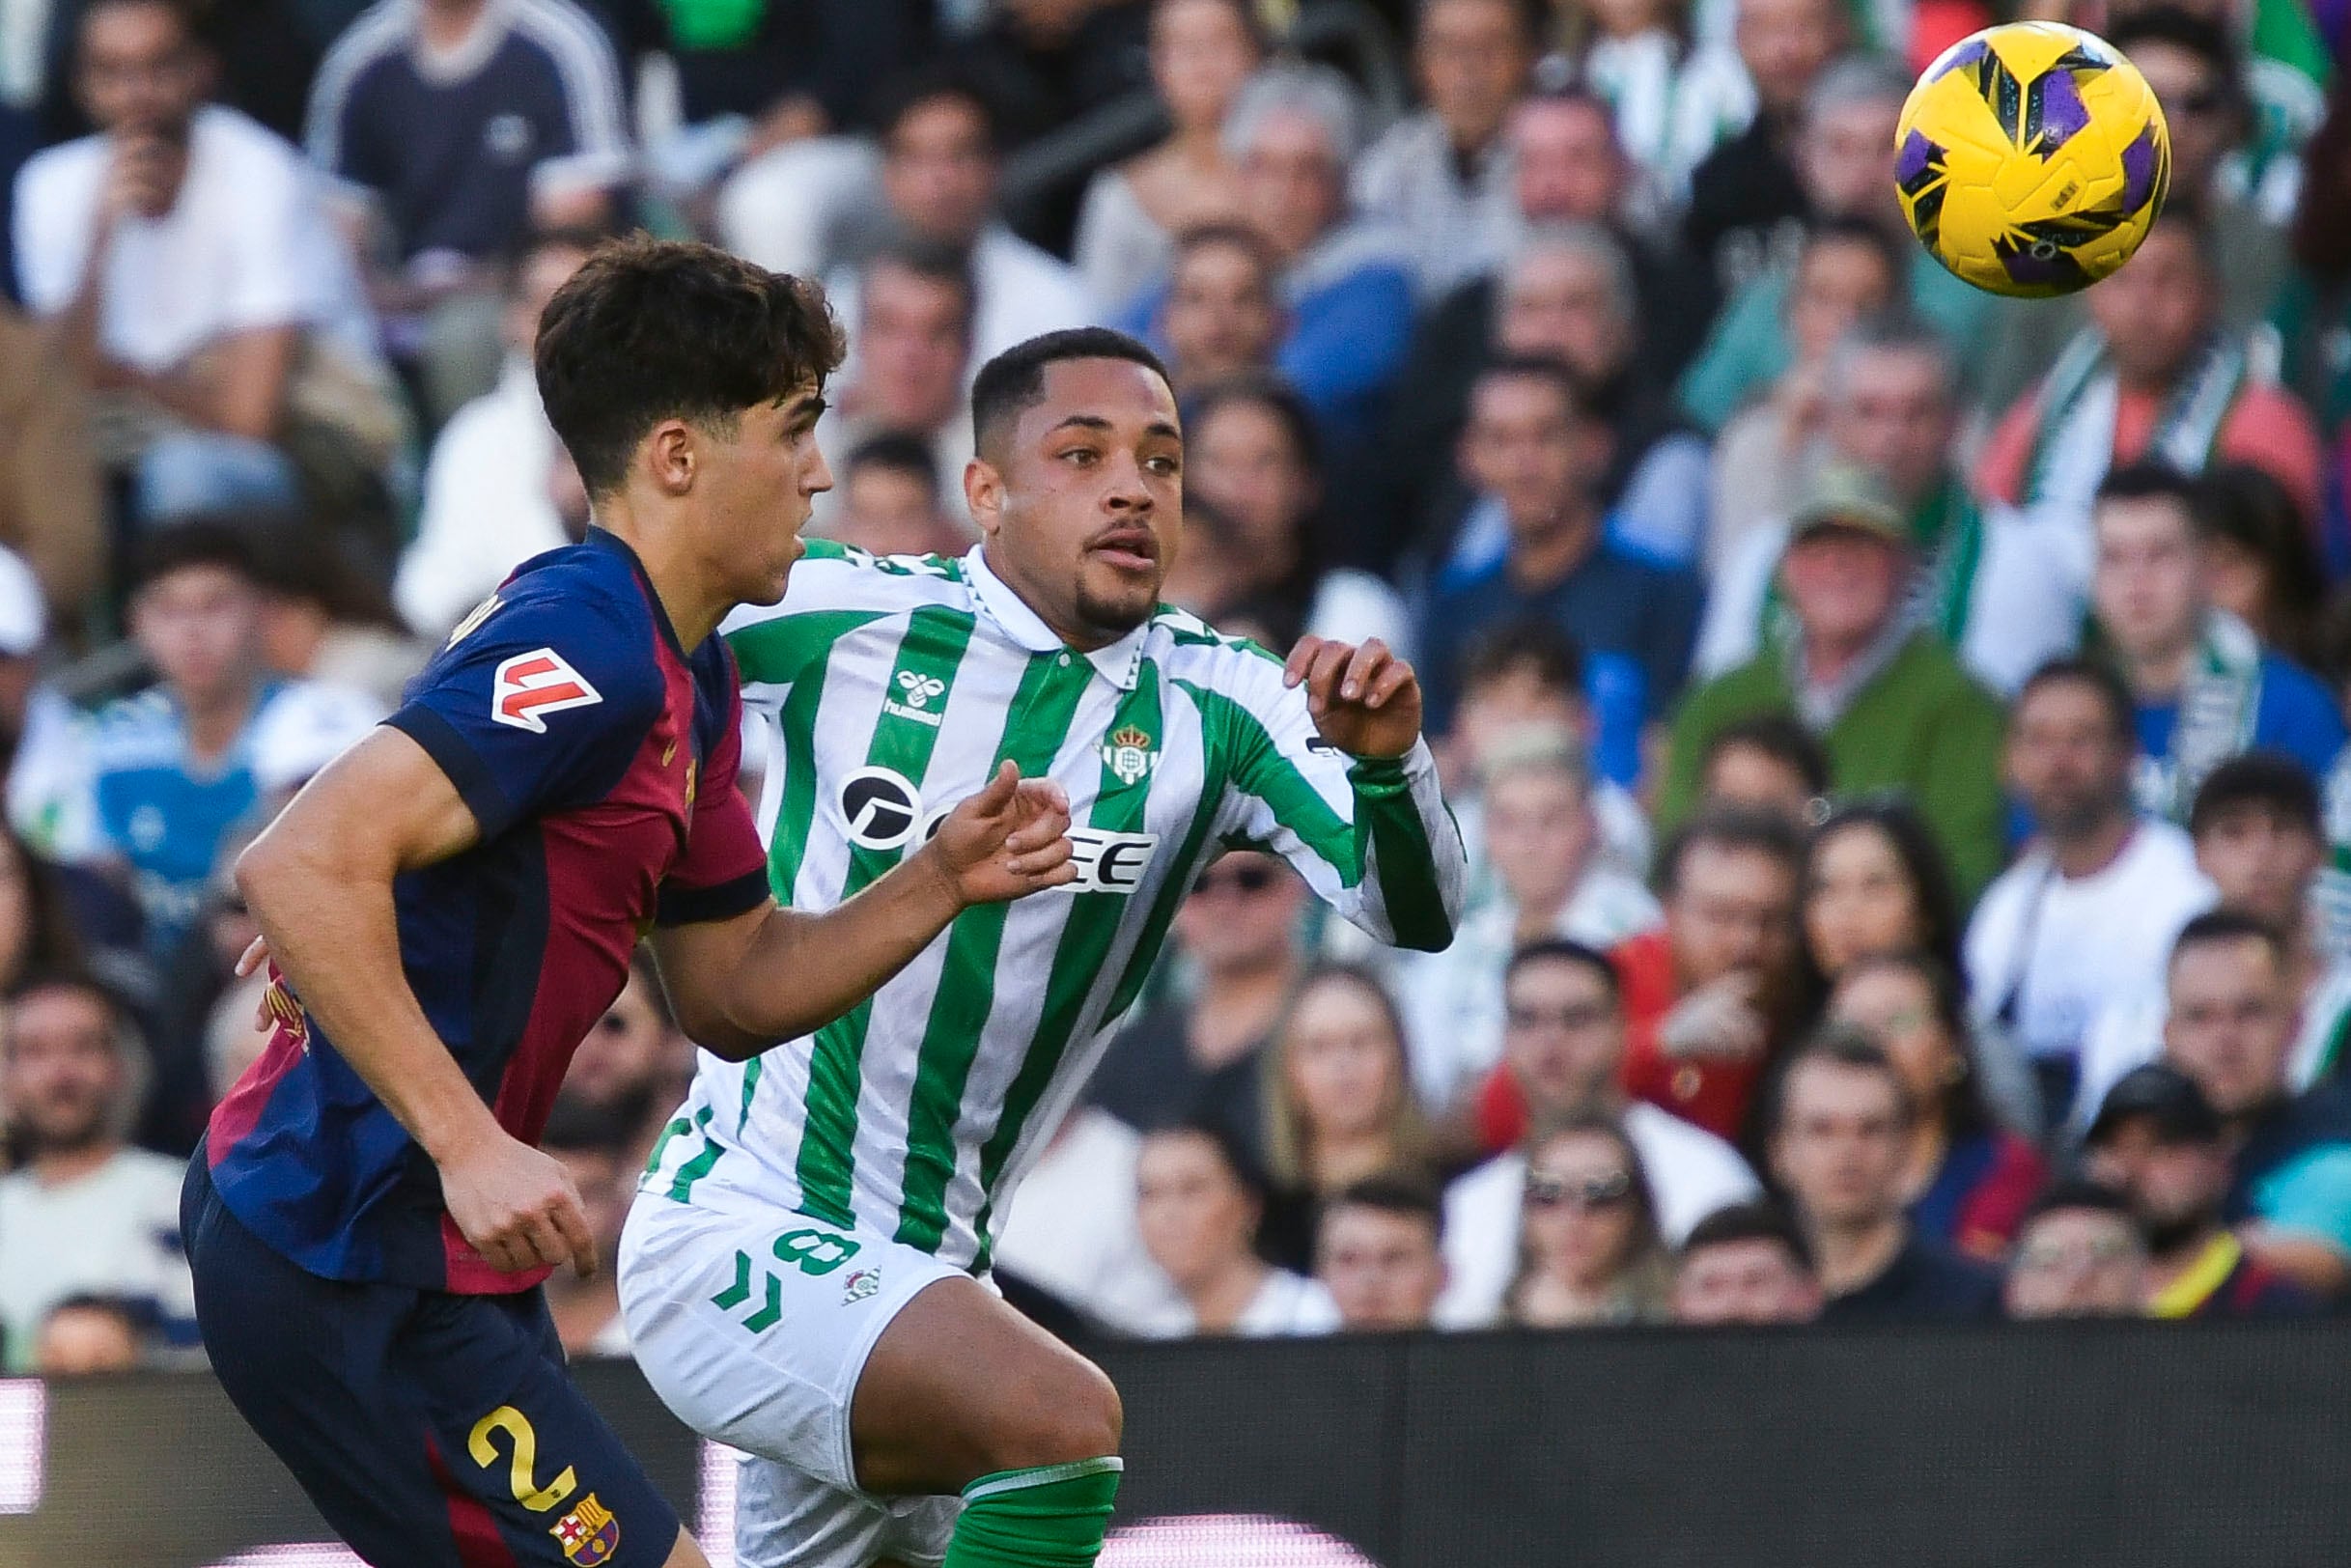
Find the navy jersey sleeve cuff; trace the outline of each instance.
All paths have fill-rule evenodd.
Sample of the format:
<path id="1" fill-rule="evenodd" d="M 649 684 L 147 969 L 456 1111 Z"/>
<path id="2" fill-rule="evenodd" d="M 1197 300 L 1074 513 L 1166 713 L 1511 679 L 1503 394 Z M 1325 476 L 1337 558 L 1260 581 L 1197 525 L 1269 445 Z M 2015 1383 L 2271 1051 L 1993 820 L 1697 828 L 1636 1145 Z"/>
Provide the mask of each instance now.
<path id="1" fill-rule="evenodd" d="M 474 817 L 483 840 L 492 838 L 510 825 L 514 811 L 488 766 L 452 724 L 432 709 L 411 703 L 383 721 L 386 726 L 400 731 L 418 743 L 448 777 Z"/>
<path id="2" fill-rule="evenodd" d="M 727 920 L 755 909 L 769 898 L 769 882 L 764 867 L 709 887 L 683 887 L 665 884 L 659 891 L 656 915 L 657 926 L 671 926 Z"/>

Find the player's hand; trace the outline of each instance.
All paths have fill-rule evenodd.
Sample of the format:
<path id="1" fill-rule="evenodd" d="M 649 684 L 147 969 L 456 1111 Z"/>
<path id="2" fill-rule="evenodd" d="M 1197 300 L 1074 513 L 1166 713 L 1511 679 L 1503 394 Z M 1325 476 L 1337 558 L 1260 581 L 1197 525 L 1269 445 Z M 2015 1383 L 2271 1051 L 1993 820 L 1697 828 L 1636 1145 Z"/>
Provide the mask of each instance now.
<path id="1" fill-rule="evenodd" d="M 599 1267 L 598 1249 L 579 1194 L 565 1165 L 549 1155 L 502 1134 L 439 1163 L 444 1205 L 464 1238 L 497 1269 L 510 1273 L 571 1263 L 582 1278 L 594 1276 Z"/>
<path id="2" fill-rule="evenodd" d="M 1665 1055 L 1684 1060 L 1746 1061 L 1760 1057 L 1769 1043 L 1769 1030 L 1757 1000 L 1758 984 L 1752 975 L 1734 972 L 1690 994 L 1677 1004 L 1658 1028 L 1659 1045 Z"/>
<path id="3" fill-rule="evenodd" d="M 1359 646 L 1305 635 L 1293 648 L 1284 669 L 1285 686 L 1305 688 L 1309 710 L 1321 737 L 1348 755 L 1358 757 L 1401 757 L 1412 749 L 1421 733 L 1422 698 L 1414 670 L 1376 637 Z"/>
<path id="4" fill-rule="evenodd" d="M 1077 874 L 1067 834 L 1072 820 L 1067 795 L 1050 779 L 1022 779 L 1016 765 L 1007 760 L 984 791 L 965 800 L 948 815 L 924 854 L 936 855 L 938 868 L 958 907 L 1009 900 L 1072 882 Z"/>

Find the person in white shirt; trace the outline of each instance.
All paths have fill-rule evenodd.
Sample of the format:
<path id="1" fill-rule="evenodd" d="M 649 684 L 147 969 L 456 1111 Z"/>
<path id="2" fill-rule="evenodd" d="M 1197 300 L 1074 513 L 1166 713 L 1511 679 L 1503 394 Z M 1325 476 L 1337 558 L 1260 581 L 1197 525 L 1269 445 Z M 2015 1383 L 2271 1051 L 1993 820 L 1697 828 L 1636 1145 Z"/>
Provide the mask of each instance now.
<path id="1" fill-rule="evenodd" d="M 1251 1248 L 1263 1204 L 1263 1190 L 1237 1149 L 1220 1134 L 1189 1126 L 1146 1134 L 1136 1162 L 1136 1220 L 1145 1248 L 1182 1299 L 1176 1308 L 1144 1327 L 1155 1338 L 1218 1334 L 1259 1337 L 1322 1334 L 1336 1329 L 1340 1318 L 1328 1291 L 1315 1281 L 1267 1264 Z"/>
<path id="2" fill-rule="evenodd" d="M 417 536 L 403 556 L 393 585 L 394 603 L 413 628 L 430 637 L 443 634 L 499 585 L 520 561 L 576 539 L 586 517 L 569 520 L 559 507 L 554 483 L 560 451 L 541 406 L 531 357 L 545 306 L 593 251 L 598 238 L 588 231 L 561 230 L 537 237 L 511 273 L 503 334 L 508 353 L 494 390 L 462 406 L 437 436 L 428 462 Z"/>
<path id="3" fill-rule="evenodd" d="M 1441 1245 L 1442 1208 L 1437 1193 L 1416 1181 L 1401 1177 L 1373 1177 L 1348 1187 L 1326 1206 L 1316 1233 L 1316 1274 L 1336 1304 L 1342 1330 L 1349 1331 L 1394 1331 L 1429 1328 L 1447 1276 Z"/>
<path id="4" fill-rule="evenodd" d="M 1548 726 L 1518 731 L 1490 750 L 1484 775 L 1482 874 L 1491 874 L 1501 895 L 1475 908 L 1459 924 L 1452 946 L 1436 955 L 1397 955 L 1389 968 L 1407 1012 L 1416 1088 L 1429 1105 L 1449 1106 L 1502 1054 L 1504 971 L 1519 946 L 1549 938 L 1566 938 L 1602 950 L 1664 923 L 1663 910 L 1645 885 L 1603 857 L 1588 756 L 1573 732 Z"/>
<path id="5" fill-rule="evenodd" d="M 1668 1245 L 1677 1244 L 1703 1216 L 1759 1191 L 1752 1170 L 1725 1141 L 1645 1102 L 1628 1102 L 1619 1080 L 1627 1039 L 1616 972 L 1604 954 L 1580 944 L 1553 938 L 1520 950 L 1505 978 L 1504 1057 L 1526 1098 L 1537 1129 L 1593 1113 L 1616 1117 L 1638 1155 L 1654 1198 L 1658 1227 Z M 1456 1182 L 1446 1195 L 1444 1240 L 1449 1283 L 1435 1315 L 1442 1327 L 1479 1327 L 1497 1322 L 1519 1259 L 1520 1216 L 1528 1164 L 1525 1152 L 1512 1150 Z"/>
<path id="6" fill-rule="evenodd" d="M 1970 925 L 1964 954 L 1980 1044 L 2019 1050 L 2038 1079 L 2044 1125 L 2062 1125 L 2074 1104 L 2085 1037 L 2103 1009 L 2160 989 L 2171 942 L 2188 920 L 2213 904 L 2214 888 L 2199 869 L 2187 833 L 2137 812 L 2130 793 L 2138 746 L 2131 695 L 2110 668 L 2068 658 L 2047 663 L 2026 683 L 2010 714 L 2005 764 L 2008 786 L 2029 810 L 2038 831 L 2034 846 L 1986 889 Z"/>
<path id="7" fill-rule="evenodd" d="M 883 247 L 855 268 L 854 312 L 861 325 L 828 395 L 830 405 L 820 422 L 817 438 L 827 453 L 845 454 L 884 434 L 910 435 L 927 444 L 937 473 L 957 488 L 974 448 L 972 425 L 966 394 L 977 308 L 976 285 L 960 247 L 909 241 Z M 813 497 L 813 527 L 829 536 L 845 507 L 845 486 Z"/>
<path id="8" fill-rule="evenodd" d="M 376 393 L 381 390 L 374 329 L 350 257 L 328 216 L 318 178 L 293 147 L 234 109 L 204 103 L 211 65 L 180 7 L 157 0 L 96 0 L 79 17 L 77 93 L 99 131 L 37 154 L 16 177 L 14 258 L 29 309 L 47 322 L 81 377 L 104 395 L 100 454 L 131 473 L 133 510 L 147 520 L 241 505 L 290 504 L 299 497 L 294 464 L 276 444 L 304 360 L 329 356 Z"/>
<path id="9" fill-rule="evenodd" d="M 98 1294 L 132 1302 L 154 1313 L 170 1344 L 196 1343 L 191 1288 L 177 1218 L 183 1162 L 126 1146 L 123 1134 L 135 1113 L 147 1061 L 134 1025 L 113 998 L 90 981 L 52 976 L 32 979 L 11 997 L 0 1040 L 0 1094 L 24 1163 L 0 1180 L 0 1328 L 12 1370 L 28 1368 L 41 1326 L 51 1308 L 71 1297 Z"/>
<path id="10" fill-rule="evenodd" d="M 1105 1197 L 1134 1190 L 1142 1136 L 1098 1106 L 1079 1106 L 1064 1120 L 1028 1172 L 999 1232 L 994 1254 L 998 1271 L 1034 1286 L 1115 1331 L 1141 1334 L 1189 1311 L 1184 1299 L 1144 1248 L 1134 1205 Z"/>

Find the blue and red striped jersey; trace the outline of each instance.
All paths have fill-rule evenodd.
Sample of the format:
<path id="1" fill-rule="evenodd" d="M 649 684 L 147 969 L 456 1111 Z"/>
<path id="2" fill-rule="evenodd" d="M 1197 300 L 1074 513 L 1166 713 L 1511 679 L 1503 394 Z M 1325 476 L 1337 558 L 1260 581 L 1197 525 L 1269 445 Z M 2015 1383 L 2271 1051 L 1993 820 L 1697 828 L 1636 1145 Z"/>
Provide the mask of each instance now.
<path id="1" fill-rule="evenodd" d="M 737 790 L 741 702 L 732 656 L 714 635 L 690 654 L 682 648 L 633 552 L 615 536 L 593 530 L 586 541 L 529 560 L 452 635 L 386 723 L 419 743 L 453 782 L 480 826 L 477 845 L 449 860 L 398 877 L 394 893 L 402 967 L 427 1018 L 507 1132 L 535 1143 L 575 1047 L 624 988 L 632 947 L 650 925 L 727 918 L 755 908 L 768 894 L 763 855 L 749 811 Z M 435 1167 L 279 980 L 270 1000 L 279 1020 L 266 1050 L 214 1110 L 207 1140 L 212 1179 L 226 1206 L 262 1240 L 315 1274 L 469 1293 L 527 1289 L 548 1272 L 500 1273 L 468 1244 L 444 1212 Z"/>

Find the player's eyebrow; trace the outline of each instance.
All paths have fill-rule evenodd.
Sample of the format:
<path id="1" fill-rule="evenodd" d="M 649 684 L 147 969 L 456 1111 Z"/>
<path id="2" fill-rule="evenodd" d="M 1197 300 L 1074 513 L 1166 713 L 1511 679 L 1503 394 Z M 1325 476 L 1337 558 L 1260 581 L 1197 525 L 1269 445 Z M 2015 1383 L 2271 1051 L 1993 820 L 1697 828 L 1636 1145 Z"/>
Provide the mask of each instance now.
<path id="1" fill-rule="evenodd" d="M 1104 416 L 1080 413 L 1067 415 L 1048 432 L 1049 435 L 1073 427 L 1094 432 L 1108 433 L 1112 428 L 1112 422 Z"/>
<path id="2" fill-rule="evenodd" d="M 1172 439 L 1180 442 L 1182 438 L 1181 431 L 1172 423 L 1162 420 L 1155 420 L 1145 427 L 1145 434 Z"/>

